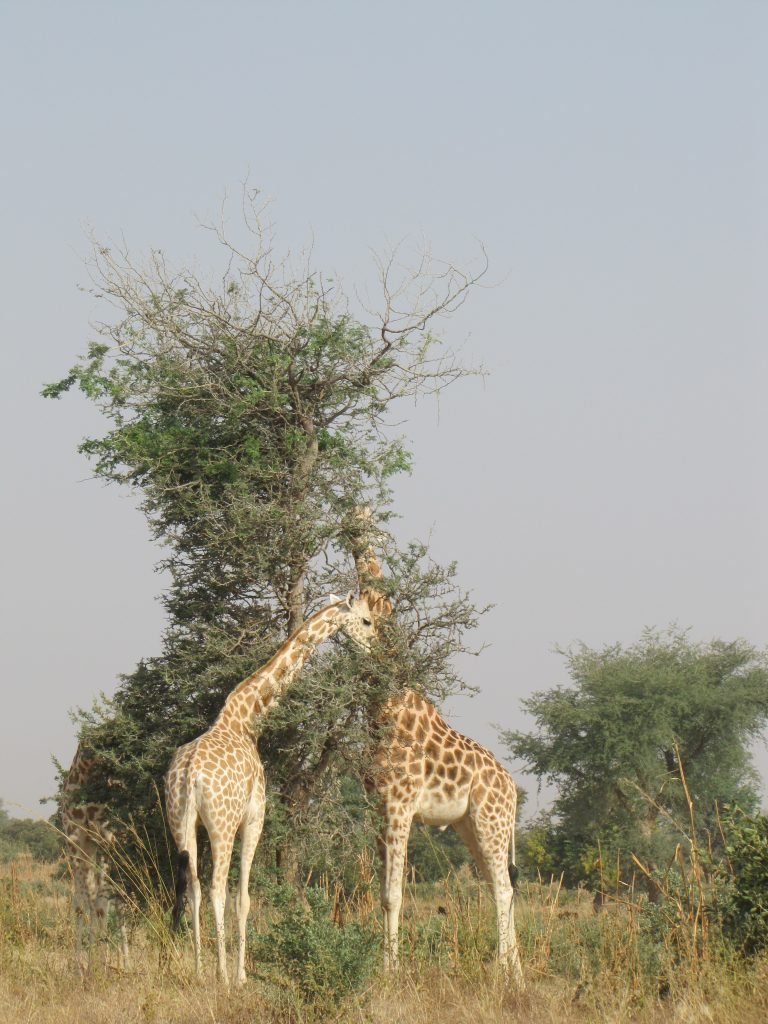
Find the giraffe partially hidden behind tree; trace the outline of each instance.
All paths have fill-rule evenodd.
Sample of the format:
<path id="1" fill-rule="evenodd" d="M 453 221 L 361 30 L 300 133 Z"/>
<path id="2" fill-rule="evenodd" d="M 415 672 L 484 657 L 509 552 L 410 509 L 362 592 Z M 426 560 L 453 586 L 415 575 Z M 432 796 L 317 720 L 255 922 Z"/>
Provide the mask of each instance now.
<path id="1" fill-rule="evenodd" d="M 80 793 L 91 775 L 95 762 L 87 753 L 81 741 L 60 790 L 59 809 L 62 832 L 65 838 L 65 856 L 73 884 L 73 905 L 76 921 L 76 946 L 78 963 L 82 964 L 84 938 L 87 934 L 88 957 L 90 961 L 94 945 L 107 939 L 109 911 L 112 906 L 117 920 L 119 936 L 119 956 L 123 966 L 129 966 L 129 956 L 124 902 L 115 891 L 111 871 L 115 836 L 109 825 L 106 808 L 102 804 L 80 801 Z"/>
<path id="2" fill-rule="evenodd" d="M 377 738 L 366 780 L 367 789 L 376 796 L 383 825 L 378 841 L 381 893 L 385 938 L 385 965 L 391 969 L 398 963 L 398 934 L 406 853 L 413 819 L 442 828 L 452 824 L 469 849 L 483 878 L 493 886 L 497 918 L 499 959 L 505 975 L 511 974 L 520 988 L 524 985 L 514 922 L 514 841 L 517 789 L 509 773 L 486 748 L 450 728 L 431 703 L 413 690 L 406 690 L 386 700 L 374 713 Z M 361 594 L 368 602 L 375 625 L 394 611 L 390 599 L 373 584 L 382 578 L 382 570 L 370 540 L 373 529 L 369 509 L 358 509 L 349 533 L 360 582 Z"/>
<path id="3" fill-rule="evenodd" d="M 341 629 L 361 648 L 369 651 L 375 632 L 366 600 L 350 595 L 342 600 L 336 599 L 306 620 L 286 641 L 266 665 L 234 687 L 211 729 L 175 751 L 166 778 L 166 802 L 168 823 L 179 852 L 173 924 L 178 928 L 186 895 L 191 905 L 196 971 L 201 971 L 200 924 L 201 888 L 197 870 L 197 827 L 201 822 L 208 833 L 212 854 L 211 898 L 216 927 L 219 979 L 228 985 L 224 924 L 227 881 L 234 839 L 239 832 L 241 844 L 239 890 L 236 903 L 238 924 L 237 984 L 245 982 L 245 941 L 247 916 L 250 908 L 249 885 L 250 868 L 261 834 L 265 812 L 265 779 L 252 722 L 272 710 L 318 645 Z"/>

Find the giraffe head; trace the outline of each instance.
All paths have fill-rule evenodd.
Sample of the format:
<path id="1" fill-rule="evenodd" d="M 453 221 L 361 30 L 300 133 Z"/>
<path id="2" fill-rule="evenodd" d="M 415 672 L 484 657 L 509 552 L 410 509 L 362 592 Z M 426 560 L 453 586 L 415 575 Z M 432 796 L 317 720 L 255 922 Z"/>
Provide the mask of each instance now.
<path id="1" fill-rule="evenodd" d="M 370 651 L 375 634 L 375 629 L 369 604 L 365 597 L 356 598 L 351 591 L 346 598 L 340 599 L 332 595 L 330 608 L 334 609 L 340 629 L 357 645 L 365 651 Z"/>

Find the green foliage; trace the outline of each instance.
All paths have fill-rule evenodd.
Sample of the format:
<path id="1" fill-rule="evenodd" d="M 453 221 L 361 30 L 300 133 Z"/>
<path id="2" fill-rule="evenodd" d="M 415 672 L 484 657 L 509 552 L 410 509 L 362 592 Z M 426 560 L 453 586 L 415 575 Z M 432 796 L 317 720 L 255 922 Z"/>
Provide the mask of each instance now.
<path id="1" fill-rule="evenodd" d="M 446 878 L 451 871 L 455 871 L 463 865 L 471 863 L 471 856 L 466 846 L 455 831 L 450 828 L 442 831 L 414 822 L 409 838 L 407 863 L 417 882 L 434 882 Z"/>
<path id="2" fill-rule="evenodd" d="M 629 854 L 634 853 L 650 866 L 670 860 L 679 836 L 678 822 L 688 820 L 688 809 L 680 772 L 681 761 L 702 830 L 713 825 L 717 803 L 734 802 L 754 808 L 758 791 L 749 746 L 768 720 L 768 673 L 764 656 L 743 641 L 693 644 L 685 634 L 671 630 L 665 633 L 646 631 L 639 643 L 627 648 L 616 645 L 595 651 L 583 645 L 564 653 L 573 685 L 536 693 L 522 703 L 536 721 L 536 732 L 504 732 L 502 737 L 515 757 L 524 760 L 536 775 L 559 788 L 547 836 L 548 848 L 557 850 L 568 882 L 593 879 L 619 856 L 630 871 Z"/>
<path id="3" fill-rule="evenodd" d="M 559 877 L 563 869 L 563 853 L 557 832 L 550 815 L 543 813 L 517 831 L 517 865 L 525 879 L 532 881 L 541 880 L 545 882 L 554 877 Z"/>
<path id="4" fill-rule="evenodd" d="M 716 910 L 725 939 L 747 956 L 753 956 L 768 948 L 768 816 L 757 814 L 751 815 L 734 808 L 722 820 L 722 833 L 725 839 L 724 859 L 718 870 L 718 899 Z"/>
<path id="5" fill-rule="evenodd" d="M 255 938 L 251 947 L 257 965 L 269 965 L 275 972 L 266 976 L 280 984 L 288 982 L 304 1004 L 309 1004 L 322 1015 L 339 1006 L 348 996 L 362 988 L 377 965 L 380 945 L 378 932 L 355 922 L 342 925 L 333 922 L 331 903 L 320 887 L 310 887 L 304 892 L 306 903 L 301 902 L 293 889 L 287 886 L 275 886 L 270 893 L 271 901 L 277 912 L 277 918 L 266 933 Z"/>
<path id="6" fill-rule="evenodd" d="M 0 800 L 0 861 L 7 862 L 26 852 L 38 861 L 52 862 L 58 859 L 62 850 L 62 843 L 60 835 L 52 823 L 40 820 L 11 818 L 4 809 Z"/>
<path id="7" fill-rule="evenodd" d="M 398 400 L 435 392 L 465 373 L 427 328 L 433 316 L 460 301 L 473 279 L 442 267 L 431 280 L 408 280 L 419 300 L 409 311 L 388 267 L 383 268 L 383 309 L 374 329 L 352 317 L 343 295 L 309 267 L 295 273 L 278 259 L 255 210 L 245 216 L 257 248 L 248 252 L 219 236 L 224 258 L 219 284 L 208 286 L 189 270 L 172 271 L 159 250 L 140 268 L 124 253 L 96 246 L 91 268 L 96 289 L 117 311 L 70 372 L 43 392 L 53 399 L 77 389 L 102 412 L 108 428 L 80 445 L 99 479 L 131 488 L 163 552 L 159 565 L 170 583 L 163 599 L 169 617 L 162 652 L 123 677 L 115 695 L 78 716 L 79 730 L 98 766 L 82 797 L 107 803 L 117 817 L 155 845 L 159 863 L 169 865 L 161 811 L 162 779 L 174 748 L 208 728 L 232 687 L 267 661 L 282 642 L 331 592 L 343 593 L 357 585 L 343 529 L 352 507 L 371 506 L 377 525 L 388 522 L 391 477 L 410 469 L 410 455 L 402 438 L 390 436 L 389 421 Z M 274 795 L 261 856 L 276 858 L 286 833 L 309 865 L 331 861 L 353 827 L 364 827 L 364 815 L 338 804 L 347 778 L 358 777 L 367 741 L 367 708 L 396 685 L 417 685 L 436 698 L 463 685 L 450 663 L 480 613 L 457 585 L 455 566 L 435 566 L 419 544 L 399 551 L 385 539 L 387 572 L 398 595 L 396 621 L 388 626 L 398 658 L 380 658 L 374 672 L 341 642 L 327 645 L 278 710 L 256 726 Z"/>

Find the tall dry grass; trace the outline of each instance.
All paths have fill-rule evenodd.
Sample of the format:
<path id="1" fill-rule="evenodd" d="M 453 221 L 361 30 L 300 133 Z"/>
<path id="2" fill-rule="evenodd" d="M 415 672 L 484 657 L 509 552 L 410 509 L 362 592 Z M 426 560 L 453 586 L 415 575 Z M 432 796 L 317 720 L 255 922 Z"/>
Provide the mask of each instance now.
<path id="1" fill-rule="evenodd" d="M 663 911 L 652 908 L 628 886 L 610 895 L 604 912 L 596 914 L 588 894 L 564 891 L 558 881 L 520 885 L 516 914 L 528 989 L 522 994 L 506 987 L 494 963 L 495 926 L 490 894 L 464 870 L 440 885 L 407 885 L 402 936 L 403 967 L 394 977 L 375 972 L 363 990 L 355 993 L 332 1012 L 305 1004 L 291 987 L 265 975 L 253 958 L 249 964 L 250 980 L 243 990 L 227 992 L 216 984 L 211 924 L 206 920 L 205 973 L 200 981 L 194 977 L 188 937 L 175 942 L 168 937 L 165 910 L 159 902 L 133 915 L 131 969 L 119 969 L 116 946 L 108 940 L 92 951 L 87 970 L 76 962 L 68 880 L 59 868 L 21 859 L 0 867 L 0 1024 L 62 1024 L 232 1024 L 255 1020 L 277 1024 L 332 1020 L 348 1024 L 479 1024 L 485 1022 L 549 1024 L 633 1021 L 639 1024 L 756 1024 L 768 1020 L 768 958 L 747 964 L 727 957 L 710 936 L 701 943 L 701 909 L 670 889 Z M 371 895 L 373 879 L 364 877 L 357 891 L 347 896 L 327 880 L 320 879 L 339 927 L 354 919 L 360 926 L 379 929 L 378 913 Z M 275 909 L 256 889 L 252 928 L 262 934 L 274 924 Z M 673 923 L 690 938 L 683 941 L 663 915 L 676 915 Z"/>

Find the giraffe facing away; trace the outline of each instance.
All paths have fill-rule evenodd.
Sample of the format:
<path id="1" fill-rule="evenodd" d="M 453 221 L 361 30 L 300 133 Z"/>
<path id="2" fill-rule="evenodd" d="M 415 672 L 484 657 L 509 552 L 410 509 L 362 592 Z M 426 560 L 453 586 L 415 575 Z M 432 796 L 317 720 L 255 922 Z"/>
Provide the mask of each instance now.
<path id="1" fill-rule="evenodd" d="M 252 722 L 268 713 L 300 673 L 301 668 L 320 643 L 342 630 L 361 648 L 369 650 L 375 633 L 367 601 L 350 595 L 342 600 L 336 599 L 307 619 L 285 642 L 268 663 L 233 689 L 210 730 L 175 751 L 166 778 L 166 802 L 168 822 L 179 853 L 173 921 L 178 928 L 186 895 L 191 907 L 196 970 L 201 971 L 200 924 L 201 888 L 197 870 L 197 827 L 201 822 L 209 836 L 212 854 L 211 898 L 216 928 L 219 979 L 228 985 L 224 924 L 227 879 L 235 836 L 241 835 L 239 893 L 236 902 L 238 927 L 237 984 L 245 982 L 245 934 L 250 902 L 248 887 L 251 865 L 261 834 L 265 812 L 265 780 Z"/>
<path id="2" fill-rule="evenodd" d="M 482 877 L 492 885 L 497 915 L 498 955 L 502 970 L 522 988 L 523 978 L 514 923 L 514 833 L 518 791 L 509 773 L 486 748 L 451 728 L 427 699 L 410 689 L 391 697 L 375 711 L 375 724 L 378 734 L 365 786 L 376 797 L 383 824 L 378 841 L 382 911 L 384 916 L 385 964 L 390 969 L 398 963 L 398 933 L 407 845 L 413 819 L 442 828 L 452 825 L 471 852 Z M 371 530 L 369 510 L 360 508 L 356 513 L 361 522 L 350 534 L 362 595 L 367 600 L 375 624 L 394 612 L 389 598 L 374 586 L 383 574 L 372 544 L 365 539 Z"/>
<path id="3" fill-rule="evenodd" d="M 114 908 L 119 930 L 119 956 L 123 966 L 129 966 L 127 931 L 123 901 L 115 892 L 110 872 L 111 858 L 110 853 L 116 838 L 109 825 L 106 808 L 100 803 L 82 803 L 77 796 L 90 777 L 95 763 L 80 743 L 62 786 L 59 806 L 62 832 L 65 838 L 65 856 L 73 884 L 73 908 L 76 920 L 76 940 L 77 960 L 81 962 L 84 940 L 87 934 L 89 960 L 95 943 L 106 939 L 110 905 Z"/>

